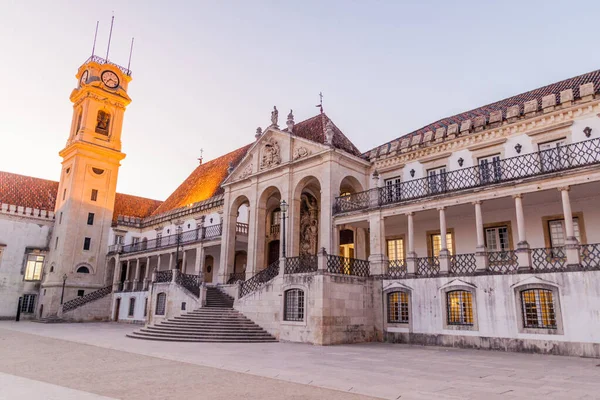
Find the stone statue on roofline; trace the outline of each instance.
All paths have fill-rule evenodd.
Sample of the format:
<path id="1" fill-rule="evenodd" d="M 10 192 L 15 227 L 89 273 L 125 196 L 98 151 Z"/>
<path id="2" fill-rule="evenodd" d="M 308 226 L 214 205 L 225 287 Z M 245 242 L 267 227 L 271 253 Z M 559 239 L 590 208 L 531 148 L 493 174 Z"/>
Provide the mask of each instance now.
<path id="1" fill-rule="evenodd" d="M 271 114 L 271 122 L 272 122 L 271 126 L 274 127 L 278 127 L 278 111 L 275 105 L 274 108 L 274 109 Z"/>

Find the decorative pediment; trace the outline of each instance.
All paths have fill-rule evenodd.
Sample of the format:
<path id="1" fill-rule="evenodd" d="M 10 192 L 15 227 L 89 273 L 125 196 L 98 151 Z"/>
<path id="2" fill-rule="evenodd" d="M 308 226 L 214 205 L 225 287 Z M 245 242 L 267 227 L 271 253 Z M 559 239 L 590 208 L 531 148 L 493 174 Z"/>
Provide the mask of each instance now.
<path id="1" fill-rule="evenodd" d="M 294 149 L 293 154 L 293 160 L 295 160 L 309 156 L 312 152 L 311 150 L 306 147 L 301 145 L 297 145 Z"/>
<path id="2" fill-rule="evenodd" d="M 260 169 L 262 170 L 271 168 L 281 164 L 281 152 L 279 143 L 273 135 L 264 141 L 261 147 L 260 154 Z"/>
<path id="3" fill-rule="evenodd" d="M 253 164 L 251 163 L 248 164 L 242 167 L 242 168 L 240 172 L 238 174 L 236 178 L 238 178 L 235 180 L 241 180 L 246 178 L 252 174 L 253 172 Z"/>

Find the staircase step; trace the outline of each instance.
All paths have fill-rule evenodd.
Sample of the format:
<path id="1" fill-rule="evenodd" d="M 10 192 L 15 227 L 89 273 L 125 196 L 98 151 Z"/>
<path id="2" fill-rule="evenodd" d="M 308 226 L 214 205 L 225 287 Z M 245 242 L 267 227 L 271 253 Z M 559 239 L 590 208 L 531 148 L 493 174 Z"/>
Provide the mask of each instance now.
<path id="1" fill-rule="evenodd" d="M 139 335 L 134 333 L 125 335 L 130 338 L 139 339 L 159 341 L 180 342 L 196 342 L 219 343 L 260 343 L 277 342 L 277 340 L 273 338 L 247 339 L 235 338 L 237 339 L 224 339 L 202 338 L 188 338 L 168 337 L 164 336 L 162 337 Z"/>

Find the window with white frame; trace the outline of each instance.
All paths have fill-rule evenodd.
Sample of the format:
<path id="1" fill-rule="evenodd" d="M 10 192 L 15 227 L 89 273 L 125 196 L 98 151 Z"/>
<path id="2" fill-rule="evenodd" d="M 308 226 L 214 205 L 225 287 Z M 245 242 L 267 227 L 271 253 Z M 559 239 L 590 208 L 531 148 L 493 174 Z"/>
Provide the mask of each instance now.
<path id="1" fill-rule="evenodd" d="M 488 183 L 497 182 L 502 179 L 502 173 L 500 161 L 500 156 L 501 155 L 497 154 L 479 158 L 478 161 L 480 174 L 480 178 L 482 183 Z"/>
<path id="2" fill-rule="evenodd" d="M 510 250 L 510 244 L 508 226 L 498 226 L 494 227 L 485 228 L 485 236 L 486 246 L 487 250 L 492 252 L 505 251 Z"/>
<path id="3" fill-rule="evenodd" d="M 409 323 L 409 296 L 407 292 L 397 291 L 388 294 L 388 323 Z"/>
<path id="4" fill-rule="evenodd" d="M 24 313 L 33 313 L 35 309 L 36 294 L 24 294 L 22 298 L 21 307 L 21 312 Z"/>
<path id="5" fill-rule="evenodd" d="M 401 199 L 401 177 L 394 177 L 385 180 L 384 182 L 385 184 L 387 201 L 396 201 Z"/>
<path id="6" fill-rule="evenodd" d="M 565 245 L 566 232 L 565 223 L 564 219 L 557 219 L 553 220 L 548 220 L 548 229 L 550 240 L 550 247 L 561 247 Z M 579 225 L 579 221 L 577 217 L 574 217 L 573 220 L 574 234 L 576 239 L 581 242 L 580 230 Z"/>
<path id="7" fill-rule="evenodd" d="M 566 147 L 566 139 L 565 138 L 544 143 L 538 145 L 542 171 L 544 172 L 557 170 L 562 168 L 564 164 L 568 162 L 568 150 Z"/>
<path id="8" fill-rule="evenodd" d="M 284 321 L 304 321 L 304 291 L 300 289 L 289 289 L 284 292 Z"/>
<path id="9" fill-rule="evenodd" d="M 393 261 L 404 260 L 404 238 L 395 238 L 393 239 L 387 239 L 387 249 L 388 257 L 389 261 Z"/>
<path id="10" fill-rule="evenodd" d="M 115 235 L 114 242 L 115 245 L 123 244 L 124 242 L 124 236 L 122 235 Z"/>
<path id="11" fill-rule="evenodd" d="M 42 274 L 42 270 L 45 256 L 41 255 L 34 254 L 30 254 L 27 256 L 27 260 L 25 274 L 25 281 L 37 281 L 41 280 Z"/>
<path id="12" fill-rule="evenodd" d="M 446 191 L 446 166 L 442 166 L 444 167 L 440 167 L 427 170 L 428 184 L 429 188 L 429 192 L 432 194 L 442 193 Z"/>

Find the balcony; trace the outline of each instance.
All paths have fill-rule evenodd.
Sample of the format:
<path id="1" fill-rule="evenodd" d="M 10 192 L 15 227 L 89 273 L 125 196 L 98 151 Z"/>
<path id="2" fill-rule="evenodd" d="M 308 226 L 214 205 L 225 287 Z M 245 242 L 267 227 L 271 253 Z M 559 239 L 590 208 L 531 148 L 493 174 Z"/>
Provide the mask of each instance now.
<path id="1" fill-rule="evenodd" d="M 600 164 L 600 139 L 592 139 L 581 142 L 528 154 L 513 157 L 486 164 L 443 173 L 430 177 L 412 180 L 343 196 L 337 197 L 333 207 L 333 213 L 338 214 L 395 204 L 399 204 L 425 198 L 504 183 L 532 177 L 543 176 L 587 166 Z"/>

